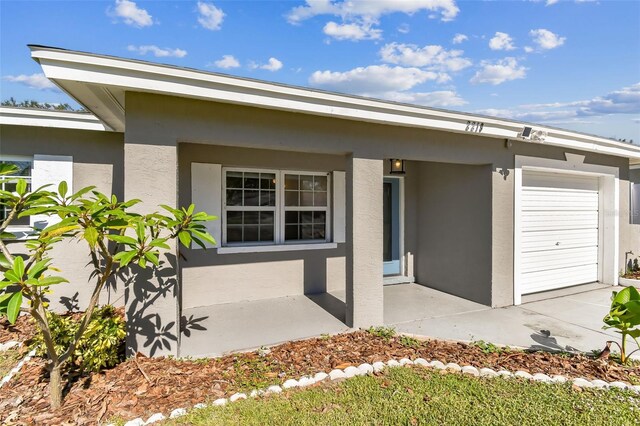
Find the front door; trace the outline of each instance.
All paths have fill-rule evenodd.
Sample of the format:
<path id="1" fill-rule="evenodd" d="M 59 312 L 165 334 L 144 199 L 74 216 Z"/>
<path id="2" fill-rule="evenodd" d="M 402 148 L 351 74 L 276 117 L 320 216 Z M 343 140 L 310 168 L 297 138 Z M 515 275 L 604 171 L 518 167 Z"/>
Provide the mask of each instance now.
<path id="1" fill-rule="evenodd" d="M 383 272 L 385 276 L 401 275 L 400 234 L 400 178 L 395 178 L 385 177 L 383 184 Z"/>

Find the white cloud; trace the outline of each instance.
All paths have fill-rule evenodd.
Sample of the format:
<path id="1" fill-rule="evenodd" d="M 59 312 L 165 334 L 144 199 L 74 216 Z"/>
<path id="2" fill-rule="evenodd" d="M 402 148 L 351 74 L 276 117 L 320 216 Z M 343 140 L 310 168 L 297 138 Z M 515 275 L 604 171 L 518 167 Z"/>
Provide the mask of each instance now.
<path id="1" fill-rule="evenodd" d="M 57 90 L 57 86 L 56 86 L 48 79 L 47 79 L 43 73 L 35 73 L 31 75 L 20 74 L 22 75 L 8 75 L 3 77 L 3 79 L 8 81 L 22 84 L 34 89 L 43 90 Z"/>
<path id="2" fill-rule="evenodd" d="M 220 30 L 225 14 L 221 9 L 216 7 L 213 3 L 209 3 L 201 1 L 198 1 L 197 5 L 198 15 L 199 15 L 197 20 L 200 25 L 204 28 L 210 30 Z"/>
<path id="3" fill-rule="evenodd" d="M 155 45 L 144 45 L 138 46 L 130 45 L 126 48 L 131 52 L 135 52 L 141 55 L 145 55 L 148 53 L 152 53 L 156 57 L 174 57 L 181 58 L 187 56 L 187 51 L 182 49 L 176 48 L 161 48 Z"/>
<path id="4" fill-rule="evenodd" d="M 398 28 L 397 31 L 403 34 L 406 34 L 410 32 L 410 25 L 406 23 L 402 23 Z"/>
<path id="5" fill-rule="evenodd" d="M 449 71 L 454 72 L 459 71 L 472 65 L 472 62 L 467 58 L 462 57 L 464 52 L 460 50 L 447 50 L 438 45 L 427 45 L 421 48 L 412 44 L 403 44 L 394 42 L 386 45 L 381 48 L 379 54 L 384 62 L 400 65 L 414 67 L 423 67 L 432 70 L 445 72 Z"/>
<path id="6" fill-rule="evenodd" d="M 324 26 L 323 31 L 325 34 L 338 40 L 350 40 L 354 41 L 370 39 L 380 39 L 383 30 L 372 28 L 371 24 L 367 24 L 349 23 L 341 24 L 331 21 Z"/>
<path id="7" fill-rule="evenodd" d="M 345 72 L 317 71 L 310 76 L 309 82 L 312 86 L 319 87 L 324 89 L 399 102 L 416 104 L 434 107 L 447 107 L 463 105 L 467 103 L 459 94 L 452 90 L 448 90 L 428 92 L 411 92 L 410 89 L 430 81 L 446 81 L 449 77 L 445 74 L 425 70 L 415 67 L 407 67 L 383 65 L 372 65 L 365 67 L 359 67 Z"/>
<path id="8" fill-rule="evenodd" d="M 361 19 L 367 21 L 376 20 L 386 14 L 398 13 L 413 14 L 422 10 L 439 13 L 443 21 L 453 20 L 459 12 L 455 0 L 392 0 L 358 1 L 307 0 L 305 5 L 294 7 L 287 15 L 287 20 L 294 25 L 317 15 L 329 15 L 338 16 L 348 20 Z"/>
<path id="9" fill-rule="evenodd" d="M 214 61 L 213 66 L 224 69 L 228 69 L 240 67 L 240 64 L 238 60 L 232 55 L 224 55 L 221 59 Z"/>
<path id="10" fill-rule="evenodd" d="M 481 62 L 481 69 L 477 71 L 475 75 L 471 78 L 470 82 L 474 84 L 482 83 L 486 83 L 494 85 L 498 85 L 508 81 L 525 78 L 526 74 L 526 67 L 519 65 L 516 59 L 512 57 L 508 57 L 495 62 L 485 61 Z"/>
<path id="11" fill-rule="evenodd" d="M 139 8 L 135 2 L 128 0 L 115 0 L 115 8 L 111 13 L 115 16 L 122 19 L 127 25 L 129 25 L 140 28 L 153 25 L 153 18 L 145 9 Z"/>
<path id="12" fill-rule="evenodd" d="M 342 20 L 341 24 L 330 21 L 324 28 L 324 33 L 339 39 L 360 40 L 381 38 L 382 30 L 376 27 L 379 23 L 382 16 L 395 13 L 403 13 L 411 15 L 423 10 L 432 12 L 430 17 L 440 17 L 442 21 L 452 21 L 460 11 L 455 0 L 377 0 L 373 1 L 331 0 L 306 0 L 305 4 L 292 8 L 286 16 L 287 21 L 292 24 L 299 24 L 306 20 L 315 16 L 326 15 L 338 17 Z"/>
<path id="13" fill-rule="evenodd" d="M 310 76 L 309 83 L 314 86 L 340 92 L 346 92 L 369 96 L 379 96 L 383 93 L 408 90 L 421 83 L 438 80 L 439 74 L 431 71 L 427 71 L 413 67 L 391 67 L 387 65 L 372 65 L 365 67 L 360 67 L 344 72 L 316 71 Z"/>
<path id="14" fill-rule="evenodd" d="M 254 62 L 250 64 L 250 68 L 255 69 L 262 69 L 274 72 L 279 70 L 283 67 L 283 63 L 281 61 L 274 57 L 270 57 L 267 63 L 265 64 L 258 64 Z"/>
<path id="15" fill-rule="evenodd" d="M 514 50 L 515 48 L 513 43 L 513 39 L 506 33 L 500 32 L 496 32 L 494 37 L 490 39 L 489 43 L 489 47 L 493 50 Z"/>
<path id="16" fill-rule="evenodd" d="M 531 30 L 529 34 L 533 38 L 533 42 L 537 44 L 541 50 L 548 50 L 556 48 L 564 44 L 566 37 L 560 37 L 556 34 L 548 30 L 544 29 L 538 29 L 534 30 Z"/>
<path id="17" fill-rule="evenodd" d="M 535 49 L 529 46 L 525 46 L 524 49 L 524 50 L 526 53 L 530 53 L 534 51 Z"/>
<path id="18" fill-rule="evenodd" d="M 635 84 L 591 99 L 574 101 L 539 104 L 525 104 L 509 109 L 493 109 L 478 111 L 487 114 L 525 121 L 557 123 L 567 123 L 586 122 L 583 118 L 619 114 L 640 114 L 640 83 Z"/>
<path id="19" fill-rule="evenodd" d="M 384 99 L 399 102 L 435 107 L 445 108 L 455 106 L 461 106 L 468 103 L 459 94 L 454 91 L 435 91 L 433 92 L 391 92 L 383 93 L 379 96 Z"/>
<path id="20" fill-rule="evenodd" d="M 546 6 L 548 6 L 558 3 L 559 0 L 546 0 Z"/>
<path id="21" fill-rule="evenodd" d="M 452 42 L 454 44 L 460 44 L 468 40 L 468 36 L 464 34 L 458 33 L 453 37 Z"/>

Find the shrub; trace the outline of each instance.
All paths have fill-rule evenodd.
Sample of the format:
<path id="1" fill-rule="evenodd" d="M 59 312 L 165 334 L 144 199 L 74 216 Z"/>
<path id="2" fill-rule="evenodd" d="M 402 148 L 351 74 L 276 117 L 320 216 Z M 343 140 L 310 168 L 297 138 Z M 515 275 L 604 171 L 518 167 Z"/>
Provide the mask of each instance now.
<path id="1" fill-rule="evenodd" d="M 70 367 L 82 371 L 92 371 L 97 372 L 107 368 L 111 368 L 124 360 L 125 322 L 113 306 L 106 305 L 92 312 L 90 321 L 71 357 Z M 48 312 L 47 317 L 50 325 L 56 351 L 61 351 L 68 347 L 73 340 L 80 326 L 80 320 L 71 315 L 64 315 Z M 31 346 L 36 348 L 39 356 L 47 356 L 42 333 L 40 331 L 34 339 Z"/>

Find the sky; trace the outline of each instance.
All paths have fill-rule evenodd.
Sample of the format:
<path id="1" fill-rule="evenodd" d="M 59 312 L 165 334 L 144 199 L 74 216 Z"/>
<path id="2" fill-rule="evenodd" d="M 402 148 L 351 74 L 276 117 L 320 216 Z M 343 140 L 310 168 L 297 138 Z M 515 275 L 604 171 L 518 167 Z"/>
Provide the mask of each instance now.
<path id="1" fill-rule="evenodd" d="M 640 141 L 640 1 L 584 0 L 531 0 L 491 1 L 427 0 L 187 1 L 143 1 L 123 0 L 95 1 L 20 1 L 0 0 L 0 98 L 78 105 L 45 78 L 38 64 L 31 59 L 26 45 L 30 43 L 189 67 L 203 70 L 415 104 L 516 119 L 620 139 Z"/>

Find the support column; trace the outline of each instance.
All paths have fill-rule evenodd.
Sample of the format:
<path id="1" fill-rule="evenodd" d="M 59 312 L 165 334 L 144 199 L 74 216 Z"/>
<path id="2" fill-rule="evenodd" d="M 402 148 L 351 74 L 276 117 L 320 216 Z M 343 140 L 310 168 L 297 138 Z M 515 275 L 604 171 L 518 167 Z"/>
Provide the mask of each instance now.
<path id="1" fill-rule="evenodd" d="M 178 298 L 178 265 L 176 243 L 170 242 L 171 249 L 162 256 L 160 268 L 149 266 L 144 270 L 133 268 L 133 272 L 125 291 L 125 300 L 127 327 L 127 352 L 130 356 L 138 351 L 148 356 L 178 355 L 179 337 Z M 139 213 L 149 213 L 161 210 L 160 203 L 175 207 L 178 203 L 177 188 L 177 145 L 175 140 L 164 140 L 160 142 L 148 143 L 126 140 L 124 147 L 124 177 L 125 199 L 139 199 L 143 201 L 132 208 Z"/>
<path id="2" fill-rule="evenodd" d="M 358 328 L 383 325 L 383 160 L 356 158 L 351 155 L 347 161 L 346 216 L 347 248 L 346 261 L 346 321 L 348 326 Z"/>

